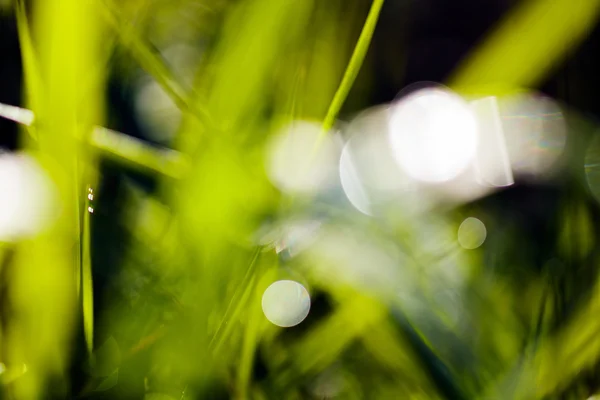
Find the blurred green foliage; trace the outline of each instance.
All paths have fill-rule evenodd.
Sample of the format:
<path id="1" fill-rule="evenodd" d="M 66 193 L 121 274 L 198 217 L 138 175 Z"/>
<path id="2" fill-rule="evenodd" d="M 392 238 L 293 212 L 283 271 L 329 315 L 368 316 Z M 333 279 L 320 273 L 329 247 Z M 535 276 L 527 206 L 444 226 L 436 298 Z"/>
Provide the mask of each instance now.
<path id="1" fill-rule="evenodd" d="M 553 215 L 556 236 L 539 239 L 550 245 L 541 258 L 517 220 L 477 204 L 456 211 L 433 211 L 430 220 L 403 215 L 402 209 L 378 221 L 351 214 L 326 199 L 282 195 L 269 182 L 264 171 L 265 141 L 282 126 L 294 120 L 312 120 L 332 128 L 361 65 L 383 2 L 375 0 L 370 8 L 361 2 L 297 0 L 178 1 L 40 0 L 30 6 L 18 0 L 14 5 L 19 29 L 27 106 L 35 112 L 36 122 L 22 133 L 22 147 L 38 158 L 58 187 L 62 208 L 57 224 L 36 238 L 0 246 L 2 280 L 1 389 L 5 398 L 176 399 L 206 398 L 269 399 L 341 398 L 346 399 L 506 399 L 583 398 L 596 388 L 584 379 L 598 367 L 599 343 L 595 210 L 579 185 L 566 195 Z M 525 2 L 508 21 L 512 30 L 502 24 L 452 81 L 459 90 L 489 93 L 536 84 L 565 48 L 539 38 L 546 31 L 566 46 L 580 41 L 597 13 L 597 0 L 582 3 L 553 30 L 546 30 L 562 17 L 570 2 L 556 2 L 544 17 L 532 11 L 544 5 L 539 1 Z M 156 81 L 183 115 L 170 150 L 96 127 L 111 121 L 105 102 L 109 78 L 131 82 L 141 75 Z M 278 329 L 263 317 L 260 296 L 273 280 L 291 276 L 306 283 L 313 298 L 313 309 L 306 321 L 294 329 Z M 266 221 L 285 221 L 297 217 L 323 219 L 317 250 L 290 257 L 275 252 L 271 244 L 257 243 L 256 233 Z M 151 191 L 128 179 L 119 187 L 121 213 L 106 205 L 103 164 L 107 160 L 152 177 L 155 186 Z M 496 230 L 483 249 L 467 252 L 455 246 L 454 233 L 467 212 L 482 214 Z M 163 54 L 175 43 L 202 49 L 190 81 L 181 76 Z M 125 232 L 106 254 L 98 254 L 93 236 L 112 235 L 116 230 Z M 502 61 L 510 53 L 533 56 L 531 64 Z M 372 272 L 382 266 L 390 267 L 383 280 Z M 94 294 L 95 279 L 110 282 Z M 581 127 L 576 132 L 584 137 L 591 128 Z M 98 265 L 109 260 L 119 265 Z"/>

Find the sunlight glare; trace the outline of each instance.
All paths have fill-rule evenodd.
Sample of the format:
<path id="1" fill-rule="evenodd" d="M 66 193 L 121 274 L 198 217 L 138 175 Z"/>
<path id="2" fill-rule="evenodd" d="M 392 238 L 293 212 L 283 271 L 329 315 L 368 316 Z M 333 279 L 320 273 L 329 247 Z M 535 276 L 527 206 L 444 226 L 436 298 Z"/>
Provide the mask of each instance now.
<path id="1" fill-rule="evenodd" d="M 56 214 L 57 198 L 54 187 L 45 172 L 33 158 L 22 154 L 4 153 L 0 155 L 0 241 L 10 241 L 35 234 L 45 227 Z"/>
<path id="2" fill-rule="evenodd" d="M 389 145 L 387 123 L 387 106 L 366 110 L 351 121 L 347 130 L 350 137 L 343 148 L 339 162 L 339 168 L 340 180 L 344 193 L 351 204 L 358 210 L 367 215 L 376 215 L 386 203 L 392 201 L 397 203 L 399 197 L 410 188 L 410 180 L 397 165 Z M 407 195 L 402 197 L 407 200 Z"/>
<path id="3" fill-rule="evenodd" d="M 412 93 L 401 99 L 390 108 L 389 125 L 389 136 L 395 158 L 403 170 L 413 179 L 428 183 L 439 183 L 453 179 L 470 165 L 475 155 L 477 146 L 477 125 L 475 117 L 468 104 L 457 95 L 449 91 L 436 88 L 426 88 Z"/>
<path id="4" fill-rule="evenodd" d="M 306 193 L 311 193 L 323 188 L 331 183 L 336 167 L 336 146 L 330 134 L 324 135 L 319 124 L 300 121 L 286 127 L 277 135 L 272 138 L 267 150 L 267 173 L 272 182 L 276 187 L 285 192 Z"/>

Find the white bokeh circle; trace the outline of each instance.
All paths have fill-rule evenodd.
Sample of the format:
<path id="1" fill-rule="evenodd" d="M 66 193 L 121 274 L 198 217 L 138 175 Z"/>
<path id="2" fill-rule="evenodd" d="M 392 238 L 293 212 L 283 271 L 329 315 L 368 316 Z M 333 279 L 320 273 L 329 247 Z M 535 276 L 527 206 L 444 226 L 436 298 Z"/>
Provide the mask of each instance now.
<path id="1" fill-rule="evenodd" d="M 309 294 L 305 287 L 296 281 L 290 280 L 280 280 L 273 283 L 267 288 L 263 294 L 261 303 L 263 312 L 266 318 L 272 323 L 280 327 L 292 327 L 301 323 L 307 316 L 310 310 L 311 303 Z"/>
<path id="2" fill-rule="evenodd" d="M 476 153 L 478 140 L 477 122 L 474 114 L 468 104 L 459 96 L 449 91 L 438 88 L 426 88 L 410 94 L 400 100 L 389 109 L 389 138 L 395 158 L 402 169 L 412 178 L 418 181 L 429 183 L 438 183 L 448 181 L 456 177 L 470 165 Z"/>

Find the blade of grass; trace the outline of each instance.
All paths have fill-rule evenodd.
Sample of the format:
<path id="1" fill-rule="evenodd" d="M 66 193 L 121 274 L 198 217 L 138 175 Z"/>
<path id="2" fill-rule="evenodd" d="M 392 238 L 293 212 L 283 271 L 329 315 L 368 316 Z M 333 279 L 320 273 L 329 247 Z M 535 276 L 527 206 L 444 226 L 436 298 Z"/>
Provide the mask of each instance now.
<path id="1" fill-rule="evenodd" d="M 541 81 L 551 68 L 564 57 L 584 38 L 586 33 L 592 28 L 600 10 L 600 0 L 592 0 L 576 2 L 568 0 L 529 0 L 521 3 L 510 12 L 463 64 L 456 71 L 448 84 L 456 90 L 470 94 L 500 94 L 504 91 L 524 87 L 533 87 Z"/>
<path id="2" fill-rule="evenodd" d="M 26 96 L 27 102 L 32 109 L 37 109 L 41 106 L 40 101 L 40 97 L 44 91 L 41 80 L 37 57 L 31 38 L 30 29 L 24 3 L 18 0 L 16 8 L 16 15 L 19 39 L 25 74 L 24 73 Z M 35 127 L 32 127 L 35 116 L 32 110 L 0 104 L 0 115 L 19 123 L 28 127 L 27 131 L 35 141 L 36 138 Z M 76 252 L 76 264 L 82 267 L 74 269 L 74 278 L 77 296 L 81 296 L 81 284 L 82 270 L 85 266 L 81 258 L 80 252 Z M 88 350 L 91 354 L 93 343 L 90 337 L 89 331 L 93 328 L 93 315 L 91 329 L 89 322 L 89 312 L 86 313 L 85 297 L 83 300 L 83 314 L 85 335 L 88 346 Z M 79 194 L 76 185 L 73 188 L 73 192 L 76 203 L 76 208 L 80 210 L 79 203 Z M 79 218 L 76 221 L 76 230 L 79 231 Z M 77 182 L 77 172 L 75 169 L 73 176 Z M 88 290 L 85 291 L 87 297 L 89 297 Z"/>
<path id="3" fill-rule="evenodd" d="M 242 308 L 253 289 L 254 285 L 251 285 L 251 281 L 254 279 L 257 262 L 259 258 L 262 247 L 258 247 L 255 251 L 245 275 L 231 299 L 221 322 L 215 334 L 211 340 L 209 347 L 216 356 L 229 336 L 232 328 L 234 324 L 229 322 L 235 321 L 240 315 Z"/>
<path id="4" fill-rule="evenodd" d="M 135 168 L 156 172 L 170 178 L 179 178 L 185 172 L 187 165 L 185 159 L 179 152 L 164 148 L 157 148 L 148 144 L 143 141 L 120 132 L 101 127 L 95 127 L 88 141 L 95 151 Z M 35 117 L 32 111 L 18 107 L 0 103 L 0 117 L 12 120 L 26 126 L 35 125 Z"/>
<path id="5" fill-rule="evenodd" d="M 15 8 L 19 41 L 24 72 L 24 76 L 27 106 L 34 110 L 38 109 L 40 100 L 39 97 L 43 91 L 38 62 L 34 47 L 32 41 L 30 27 L 25 9 L 24 0 L 18 0 Z M 26 119 L 30 121 L 28 125 L 33 121 L 33 112 L 31 116 L 23 115 Z M 19 119 L 17 122 L 21 122 Z"/>
<path id="6" fill-rule="evenodd" d="M 157 52 L 153 50 L 150 45 L 146 44 L 137 32 L 134 24 L 127 23 L 120 18 L 118 11 L 110 0 L 103 1 L 103 13 L 108 21 L 120 38 L 120 42 L 129 50 L 131 54 L 143 69 L 155 79 L 180 110 L 189 112 L 194 116 L 200 118 L 201 122 L 210 125 L 210 119 L 208 114 L 204 108 L 197 102 L 191 103 L 189 100 L 189 91 L 177 80 L 172 72 Z"/>
<path id="7" fill-rule="evenodd" d="M 329 365 L 357 338 L 366 333 L 371 326 L 381 320 L 387 312 L 380 303 L 373 299 L 354 293 L 338 297 L 340 305 L 336 311 L 297 342 L 290 348 L 287 360 L 296 366 L 299 373 L 305 375 L 321 370 Z M 294 371 L 288 369 L 283 372 L 278 379 L 278 384 L 284 387 L 297 377 L 293 376 Z"/>
<path id="8" fill-rule="evenodd" d="M 5 104 L 0 103 L 0 117 L 11 120 L 20 124 L 28 127 L 32 125 L 34 121 L 34 115 L 32 111 L 23 108 Z"/>
<path id="9" fill-rule="evenodd" d="M 531 343 L 513 368 L 491 386 L 482 398 L 506 398 L 505 395 L 515 399 L 544 398 L 553 394 L 569 385 L 574 376 L 591 367 L 600 357 L 600 324 L 595 316 L 600 312 L 600 296 L 597 289 L 593 296 L 560 331 L 549 337 L 539 339 Z M 562 367 L 556 369 L 557 364 Z"/>
<path id="10" fill-rule="evenodd" d="M 11 304 L 19 317 L 10 320 L 6 330 L 7 358 L 17 364 L 26 363 L 28 367 L 24 376 L 13 383 L 15 398 L 40 398 L 47 394 L 45 390 L 50 376 L 63 376 L 69 359 L 69 346 L 77 303 L 75 278 L 80 267 L 80 223 L 78 158 L 82 150 L 80 144 L 85 135 L 85 128 L 100 121 L 102 98 L 99 93 L 87 93 L 85 107 L 81 106 L 81 89 L 97 67 L 96 51 L 101 38 L 101 29 L 94 17 L 96 13 L 92 3 L 73 0 L 45 0 L 34 2 L 33 27 L 30 31 L 23 2 L 18 5 L 17 16 L 25 74 L 26 101 L 33 109 L 34 114 L 44 121 L 43 125 L 36 125 L 36 144 L 24 136 L 25 147 L 35 155 L 55 187 L 61 209 L 54 224 L 27 241 L 18 244 L 15 260 L 15 273 L 11 279 Z"/>
<path id="11" fill-rule="evenodd" d="M 125 163 L 136 168 L 146 169 L 161 174 L 166 177 L 173 178 L 179 178 L 184 174 L 187 169 L 187 162 L 184 156 L 180 153 L 176 151 L 164 148 L 160 149 L 150 145 L 140 140 L 125 134 L 105 128 L 100 127 L 96 127 L 91 137 L 91 145 L 103 154 L 107 156 Z"/>
<path id="12" fill-rule="evenodd" d="M 326 132 L 333 127 L 336 118 L 343 104 L 347 97 L 360 70 L 368 49 L 377 23 L 384 0 L 373 0 L 372 4 L 356 45 L 340 84 L 336 92 L 323 122 L 323 132 Z"/>
<path id="13" fill-rule="evenodd" d="M 260 337 L 260 326 L 262 321 L 261 300 L 261 287 L 256 285 L 252 285 L 252 299 L 249 304 L 244 335 L 242 341 L 242 347 L 238 370 L 237 371 L 237 382 L 236 387 L 240 399 L 247 399 L 250 385 L 254 356 Z"/>
<path id="14" fill-rule="evenodd" d="M 92 355 L 94 344 L 94 319 L 93 296 L 92 265 L 91 261 L 90 234 L 91 229 L 90 224 L 90 215 L 93 211 L 89 196 L 85 203 L 87 206 L 83 217 L 82 253 L 81 265 L 82 293 L 83 320 L 84 332 L 88 353 Z M 90 188 L 89 192 L 93 200 L 93 190 Z"/>
<path id="15" fill-rule="evenodd" d="M 206 93 L 206 105 L 212 118 L 217 121 L 224 134 L 231 134 L 241 138 L 248 126 L 255 123 L 266 103 L 267 94 L 271 89 L 274 68 L 278 68 L 281 63 L 279 58 L 288 52 L 295 50 L 315 4 L 313 0 L 294 2 L 274 2 L 267 0 L 252 0 L 232 4 L 218 42 L 209 58 L 210 63 L 209 78 L 197 83 L 198 87 L 197 93 Z M 286 35 L 281 35 L 282 30 L 286 30 Z"/>
<path id="16" fill-rule="evenodd" d="M 135 25 L 126 23 L 119 18 L 118 12 L 111 1 L 103 1 L 103 13 L 109 23 L 120 37 L 120 41 L 131 53 L 133 57 L 137 60 L 141 67 L 157 81 L 180 109 L 186 109 L 188 103 L 186 99 L 187 94 L 183 87 L 175 78 L 171 71 L 157 54 L 140 38 L 135 29 Z"/>

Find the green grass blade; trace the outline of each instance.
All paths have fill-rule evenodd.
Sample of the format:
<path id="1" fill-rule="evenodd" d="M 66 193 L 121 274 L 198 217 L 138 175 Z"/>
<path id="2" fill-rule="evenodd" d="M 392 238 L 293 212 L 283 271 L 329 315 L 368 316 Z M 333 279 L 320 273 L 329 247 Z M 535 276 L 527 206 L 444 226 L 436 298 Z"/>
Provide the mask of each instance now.
<path id="1" fill-rule="evenodd" d="M 175 78 L 171 71 L 156 52 L 151 49 L 139 36 L 135 30 L 135 25 L 129 23 L 125 23 L 120 18 L 115 6 L 109 0 L 103 2 L 103 13 L 110 24 L 115 31 L 120 37 L 120 41 L 130 52 L 144 70 L 151 75 L 162 87 L 180 109 L 187 109 L 187 94 L 183 87 Z"/>
<path id="2" fill-rule="evenodd" d="M 528 0 L 517 4 L 482 43 L 465 61 L 456 71 L 450 81 L 450 86 L 461 92 L 474 95 L 488 94 L 500 94 L 524 87 L 535 87 L 574 47 L 582 41 L 593 27 L 600 12 L 600 0 L 590 0 L 575 2 L 568 0 L 549 1 L 545 0 Z"/>
<path id="3" fill-rule="evenodd" d="M 366 20 L 339 87 L 336 92 L 323 122 L 324 132 L 326 132 L 333 127 L 336 118 L 343 104 L 346 99 L 359 72 L 369 47 L 380 13 L 385 0 L 374 0 L 372 4 Z"/>
<path id="4" fill-rule="evenodd" d="M 39 103 L 38 96 L 43 93 L 41 85 L 40 75 L 37 57 L 32 41 L 29 23 L 23 0 L 16 1 L 16 17 L 20 48 L 23 61 L 26 97 L 30 105 L 35 109 L 35 105 Z"/>
<path id="5" fill-rule="evenodd" d="M 117 160 L 137 169 L 148 170 L 161 174 L 166 177 L 173 178 L 180 178 L 187 168 L 187 162 L 183 155 L 176 151 L 164 148 L 156 148 L 140 140 L 122 133 L 100 127 L 96 127 L 92 134 L 90 142 L 94 149 L 111 158 Z"/>
<path id="6" fill-rule="evenodd" d="M 82 233 L 82 242 L 81 277 L 82 281 L 81 283 L 84 333 L 87 346 L 88 353 L 92 355 L 94 344 L 94 319 L 93 296 L 92 264 L 91 259 L 90 236 L 91 227 L 90 224 L 90 217 L 93 212 L 89 196 L 85 203 L 87 206 L 84 211 Z M 93 192 L 88 190 L 89 194 L 93 197 Z"/>
<path id="7" fill-rule="evenodd" d="M 260 247 L 256 249 L 246 273 L 244 277 L 233 296 L 226 310 L 223 318 L 218 328 L 209 345 L 215 355 L 218 355 L 221 348 L 229 336 L 234 324 L 232 322 L 236 320 L 239 316 L 245 303 L 253 289 L 254 285 L 251 284 L 255 276 L 256 265 L 260 255 L 262 248 Z"/>
<path id="8" fill-rule="evenodd" d="M 189 102 L 189 90 L 182 84 L 178 80 L 159 54 L 148 44 L 143 40 L 137 32 L 135 25 L 122 20 L 116 7 L 111 0 L 107 0 L 103 2 L 103 13 L 107 20 L 119 37 L 120 43 L 128 49 L 133 57 L 145 71 L 153 77 L 180 110 L 187 111 L 193 116 L 200 119 L 203 124 L 211 124 L 209 115 L 199 102 Z"/>
<path id="9" fill-rule="evenodd" d="M 17 25 L 23 68 L 25 95 L 28 107 L 33 110 L 30 115 L 22 112 L 15 115 L 21 118 L 16 119 L 17 122 L 30 126 L 33 121 L 33 112 L 39 108 L 40 104 L 39 96 L 43 93 L 42 81 L 41 80 L 37 56 L 32 41 L 30 27 L 23 0 L 19 0 L 16 4 L 15 12 L 16 14 Z M 26 130 L 35 138 L 34 127 Z"/>

